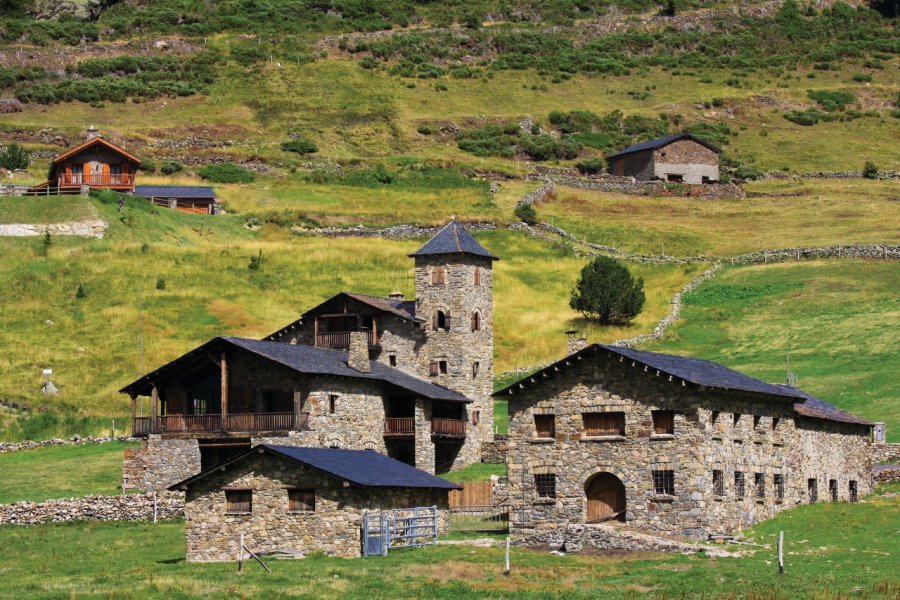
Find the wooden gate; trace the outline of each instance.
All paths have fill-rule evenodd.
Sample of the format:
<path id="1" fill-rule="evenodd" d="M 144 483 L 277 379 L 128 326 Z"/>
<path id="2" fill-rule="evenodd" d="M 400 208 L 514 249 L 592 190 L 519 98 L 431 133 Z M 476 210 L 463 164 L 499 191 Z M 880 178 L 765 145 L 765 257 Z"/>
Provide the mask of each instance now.
<path id="1" fill-rule="evenodd" d="M 587 498 L 587 523 L 593 523 L 616 519 L 625 522 L 625 511 L 626 505 L 624 484 L 614 475 L 603 472 L 595 475 L 586 482 L 585 490 Z"/>
<path id="2" fill-rule="evenodd" d="M 492 485 L 490 481 L 482 482 L 470 482 L 461 484 L 464 490 L 451 490 L 449 494 L 449 507 L 452 508 L 468 506 L 485 506 L 493 504 L 492 489 Z"/>

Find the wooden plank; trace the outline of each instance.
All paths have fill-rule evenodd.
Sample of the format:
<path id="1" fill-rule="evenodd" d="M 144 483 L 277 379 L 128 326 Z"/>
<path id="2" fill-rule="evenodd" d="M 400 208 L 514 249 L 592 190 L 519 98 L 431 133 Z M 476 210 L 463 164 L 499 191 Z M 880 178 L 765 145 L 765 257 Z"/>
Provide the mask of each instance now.
<path id="1" fill-rule="evenodd" d="M 463 490 L 451 490 L 449 494 L 449 508 L 471 506 L 485 506 L 493 504 L 492 491 L 492 485 L 490 481 L 484 482 L 468 482 L 463 484 Z"/>
<path id="2" fill-rule="evenodd" d="M 221 354 L 220 364 L 221 374 L 221 413 L 222 419 L 221 423 L 223 430 L 227 430 L 228 414 L 228 376 L 227 357 L 224 351 Z"/>

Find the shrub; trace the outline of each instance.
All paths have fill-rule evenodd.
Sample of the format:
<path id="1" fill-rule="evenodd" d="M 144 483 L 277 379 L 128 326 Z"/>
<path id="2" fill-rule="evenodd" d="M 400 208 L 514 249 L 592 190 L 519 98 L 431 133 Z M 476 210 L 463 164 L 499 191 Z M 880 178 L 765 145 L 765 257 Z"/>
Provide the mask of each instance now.
<path id="1" fill-rule="evenodd" d="M 183 170 L 183 166 L 179 161 L 164 160 L 161 164 L 160 169 L 161 173 L 165 175 L 171 175 L 179 172 Z"/>
<path id="2" fill-rule="evenodd" d="M 288 152 L 292 152 L 300 154 L 309 154 L 317 152 L 318 150 L 317 146 L 312 142 L 304 138 L 300 138 L 287 141 L 281 143 L 281 150 Z"/>
<path id="3" fill-rule="evenodd" d="M 853 75 L 852 79 L 856 82 L 872 82 L 874 77 L 870 74 L 862 73 L 858 73 Z"/>
<path id="4" fill-rule="evenodd" d="M 76 299 L 82 299 L 86 297 L 87 293 L 83 284 L 79 282 L 76 287 L 75 296 Z"/>
<path id="5" fill-rule="evenodd" d="M 227 163 L 216 163 L 207 165 L 199 170 L 198 175 L 205 180 L 216 183 L 250 183 L 255 180 L 255 176 L 253 172 L 248 170 L 233 163 L 225 162 Z"/>
<path id="6" fill-rule="evenodd" d="M 250 257 L 250 261 L 248 265 L 248 269 L 252 271 L 259 271 L 261 268 L 264 260 L 264 256 L 261 248 L 256 255 Z"/>
<path id="7" fill-rule="evenodd" d="M 166 288 L 166 282 L 164 278 L 160 277 L 157 280 L 156 285 L 156 289 L 159 290 L 165 290 Z"/>
<path id="8" fill-rule="evenodd" d="M 515 216 L 528 225 L 532 225 L 536 224 L 538 219 L 536 211 L 531 203 L 526 203 L 522 203 L 517 205 L 514 212 Z"/>
<path id="9" fill-rule="evenodd" d="M 634 278 L 626 266 L 609 257 L 599 256 L 583 268 L 579 279 L 571 294 L 570 307 L 580 312 L 587 318 L 598 320 L 602 325 L 617 324 L 626 324 L 636 317 L 642 310 L 645 300 L 643 289 L 643 278 Z"/>
<path id="10" fill-rule="evenodd" d="M 605 168 L 605 164 L 602 159 L 596 157 L 577 162 L 575 166 L 579 172 L 586 175 L 590 175 L 600 173 Z"/>
<path id="11" fill-rule="evenodd" d="M 849 104 L 856 101 L 856 97 L 853 93 L 844 91 L 814 90 L 809 90 L 806 95 L 812 100 L 819 104 L 825 111 L 830 112 L 842 110 Z"/>
<path id="12" fill-rule="evenodd" d="M 433 131 L 432 128 L 424 125 L 417 128 L 417 132 L 420 134 L 425 135 L 432 135 Z"/>
<path id="13" fill-rule="evenodd" d="M 866 161 L 862 173 L 863 177 L 867 178 L 874 179 L 878 177 L 878 168 L 874 162 L 870 161 Z"/>
<path id="14" fill-rule="evenodd" d="M 21 146 L 14 142 L 0 152 L 0 166 L 9 170 L 23 170 L 27 168 L 30 162 L 29 155 Z"/>

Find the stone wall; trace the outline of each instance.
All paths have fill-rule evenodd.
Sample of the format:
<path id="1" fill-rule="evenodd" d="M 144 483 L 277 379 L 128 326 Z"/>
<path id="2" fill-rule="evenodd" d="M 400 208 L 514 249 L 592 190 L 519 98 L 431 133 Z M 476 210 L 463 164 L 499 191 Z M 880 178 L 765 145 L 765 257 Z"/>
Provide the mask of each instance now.
<path id="1" fill-rule="evenodd" d="M 900 443 L 886 443 L 882 444 L 873 444 L 872 449 L 874 462 L 879 463 L 887 461 L 900 464 Z"/>
<path id="2" fill-rule="evenodd" d="M 134 472 L 142 465 L 144 469 L 143 486 L 144 491 L 162 491 L 170 486 L 196 474 L 201 471 L 201 457 L 198 440 L 194 438 L 164 438 L 157 434 L 151 434 L 137 452 L 133 452 L 126 456 L 126 462 L 123 466 L 123 473 Z M 131 487 L 128 482 L 122 482 L 126 488 Z"/>
<path id="3" fill-rule="evenodd" d="M 873 477 L 873 463 L 869 427 L 807 418 L 797 416 L 794 433 L 785 446 L 791 465 L 791 473 L 788 481 L 795 503 L 808 502 L 807 479 L 815 479 L 819 501 L 829 501 L 829 481 L 834 480 L 837 484 L 838 500 L 844 501 L 849 499 L 849 481 L 856 481 L 859 497 L 871 493 Z"/>
<path id="4" fill-rule="evenodd" d="M 893 464 L 895 465 L 876 465 L 874 468 L 874 483 L 879 484 L 900 481 L 900 465 Z"/>
<path id="5" fill-rule="evenodd" d="M 684 183 L 694 185 L 715 182 L 719 181 L 719 157 L 718 153 L 692 140 L 681 139 L 653 151 L 653 176 L 663 181 L 668 181 L 670 175 L 681 175 Z"/>
<path id="6" fill-rule="evenodd" d="M 508 450 L 508 436 L 504 434 L 495 434 L 493 441 L 482 443 L 482 451 L 481 462 L 489 464 L 504 464 L 507 462 Z"/>
<path id="7" fill-rule="evenodd" d="M 42 236 L 48 233 L 52 236 L 63 235 L 72 235 L 92 237 L 102 239 L 109 224 L 101 220 L 43 224 L 0 224 L 0 236 L 22 237 L 35 236 Z"/>
<path id="8" fill-rule="evenodd" d="M 296 234 L 329 237 L 378 237 L 390 239 L 430 238 L 443 228 L 443 226 L 431 227 L 408 224 L 401 224 L 382 228 L 369 228 L 361 225 L 347 228 L 328 227 L 324 228 L 308 228 L 295 227 L 291 230 Z M 496 223 L 488 221 L 465 222 L 465 229 L 470 232 L 496 230 Z"/>
<path id="9" fill-rule="evenodd" d="M 76 435 L 71 438 L 67 439 L 54 438 L 46 440 L 37 441 L 27 440 L 20 442 L 0 442 L 0 454 L 8 452 L 14 452 L 24 450 L 30 450 L 49 446 L 76 445 L 100 443 L 105 443 L 113 440 L 109 437 L 81 437 Z M 120 442 L 130 442 L 137 441 L 133 437 L 121 436 L 114 439 Z"/>
<path id="10" fill-rule="evenodd" d="M 198 481 L 188 492 L 185 506 L 187 555 L 188 562 L 231 561 L 237 559 L 240 536 L 244 532 L 246 546 L 258 553 L 284 552 L 305 554 L 314 551 L 323 552 L 329 556 L 356 557 L 361 555 L 361 525 L 363 511 L 437 505 L 443 514 L 441 522 L 446 523 L 447 490 L 368 488 L 345 486 L 341 481 L 283 458 L 269 455 L 260 455 L 247 458 L 223 472 L 218 472 Z M 225 489 L 252 489 L 252 508 L 248 514 L 227 514 L 225 508 Z M 289 512 L 288 507 L 288 492 L 290 488 L 315 490 L 315 510 L 311 512 Z"/>
<path id="11" fill-rule="evenodd" d="M 153 494 L 127 494 L 115 496 L 91 496 L 75 499 L 57 499 L 40 502 L 22 502 L 0 505 L 0 525 L 30 525 L 85 520 L 116 521 L 144 521 L 153 519 L 154 499 Z M 184 497 L 183 493 L 164 492 L 156 494 L 157 519 L 162 519 L 178 517 L 184 515 Z"/>
<path id="12" fill-rule="evenodd" d="M 582 552 L 587 546 L 605 550 L 618 550 L 634 552 L 676 552 L 684 554 L 702 552 L 711 557 L 729 557 L 738 555 L 716 547 L 687 542 L 672 538 L 655 536 L 607 523 L 595 525 L 578 524 L 521 537 L 513 541 L 512 546 L 523 547 L 548 546 L 555 549 L 564 548 L 566 552 Z"/>

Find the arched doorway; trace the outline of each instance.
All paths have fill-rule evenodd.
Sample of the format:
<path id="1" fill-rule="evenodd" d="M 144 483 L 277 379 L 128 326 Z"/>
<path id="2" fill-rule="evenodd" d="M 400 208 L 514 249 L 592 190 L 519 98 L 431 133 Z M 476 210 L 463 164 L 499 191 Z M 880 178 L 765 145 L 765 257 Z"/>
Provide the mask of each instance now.
<path id="1" fill-rule="evenodd" d="M 624 485 L 619 478 L 610 473 L 602 472 L 591 477 L 585 484 L 585 491 L 587 498 L 587 522 L 590 523 L 611 520 L 625 521 L 626 498 Z"/>

